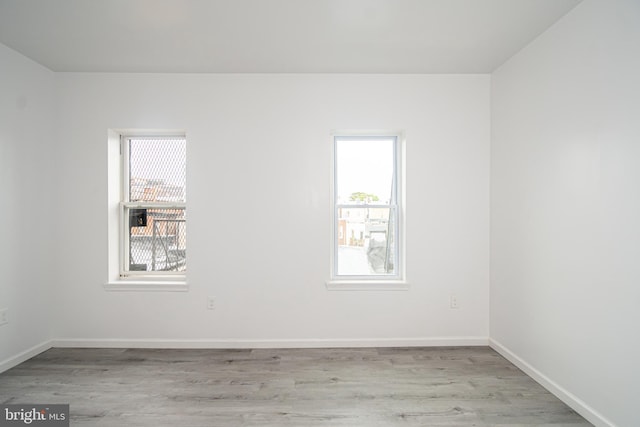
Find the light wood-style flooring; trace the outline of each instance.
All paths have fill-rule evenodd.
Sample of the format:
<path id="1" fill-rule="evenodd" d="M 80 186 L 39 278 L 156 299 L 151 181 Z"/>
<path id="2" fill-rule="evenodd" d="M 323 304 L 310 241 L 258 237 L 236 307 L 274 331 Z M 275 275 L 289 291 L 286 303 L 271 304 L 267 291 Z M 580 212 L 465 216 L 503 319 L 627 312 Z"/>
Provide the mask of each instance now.
<path id="1" fill-rule="evenodd" d="M 0 404 L 23 403 L 70 404 L 71 426 L 157 427 L 162 426 L 355 426 L 369 427 L 382 426 L 525 426 L 574 427 L 592 425 L 490 348 L 485 347 L 429 348 L 272 349 L 232 350 L 98 349 L 53 348 L 0 375 Z"/>

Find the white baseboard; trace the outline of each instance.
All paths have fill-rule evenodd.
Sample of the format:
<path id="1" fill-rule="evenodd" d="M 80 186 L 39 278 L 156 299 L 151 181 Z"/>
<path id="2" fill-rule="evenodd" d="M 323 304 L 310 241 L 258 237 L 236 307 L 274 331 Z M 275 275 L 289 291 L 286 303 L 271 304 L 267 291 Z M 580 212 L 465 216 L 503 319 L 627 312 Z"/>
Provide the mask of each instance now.
<path id="1" fill-rule="evenodd" d="M 47 341 L 42 343 L 28 349 L 18 354 L 3 361 L 0 361 L 0 373 L 4 372 L 37 355 L 49 349 L 53 346 L 51 341 Z"/>
<path id="2" fill-rule="evenodd" d="M 489 346 L 500 354 L 557 397 L 566 404 L 586 419 L 597 427 L 617 427 L 612 422 L 606 419 L 603 415 L 596 411 L 583 401 L 546 376 L 520 357 L 494 339 L 489 339 Z"/>
<path id="3" fill-rule="evenodd" d="M 55 339 L 52 343 L 52 347 L 108 348 L 164 348 L 187 349 L 191 348 L 204 349 L 273 348 L 302 348 L 391 347 L 478 346 L 488 346 L 488 337 L 440 337 L 438 338 L 363 339 L 294 339 L 272 340 L 258 339 L 254 340 L 238 339 L 203 339 L 181 340 L 159 339 Z"/>

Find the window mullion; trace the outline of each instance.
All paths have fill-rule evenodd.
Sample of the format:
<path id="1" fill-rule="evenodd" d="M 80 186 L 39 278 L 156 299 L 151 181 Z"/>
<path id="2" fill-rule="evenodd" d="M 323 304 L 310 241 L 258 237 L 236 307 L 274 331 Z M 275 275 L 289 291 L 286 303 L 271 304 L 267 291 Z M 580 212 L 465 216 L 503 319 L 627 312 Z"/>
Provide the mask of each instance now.
<path id="1" fill-rule="evenodd" d="M 123 202 L 122 205 L 127 208 L 165 209 L 186 209 L 188 204 L 184 203 L 176 203 L 154 202 Z"/>

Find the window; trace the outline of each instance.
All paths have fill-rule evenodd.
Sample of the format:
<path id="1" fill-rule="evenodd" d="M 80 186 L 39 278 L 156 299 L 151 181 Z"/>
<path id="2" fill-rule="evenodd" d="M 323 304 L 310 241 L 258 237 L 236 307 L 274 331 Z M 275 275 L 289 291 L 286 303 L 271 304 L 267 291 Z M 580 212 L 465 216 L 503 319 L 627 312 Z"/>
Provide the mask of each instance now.
<path id="1" fill-rule="evenodd" d="M 120 145 L 122 182 L 120 206 L 120 278 L 140 278 L 149 277 L 154 278 L 184 276 L 187 264 L 186 215 L 186 139 L 182 136 L 122 136 Z"/>
<path id="2" fill-rule="evenodd" d="M 395 282 L 404 280 L 402 244 L 403 244 L 402 181 L 401 167 L 402 163 L 401 139 L 399 134 L 380 134 L 370 135 L 336 134 L 334 138 L 333 157 L 333 210 L 332 283 L 379 282 Z"/>

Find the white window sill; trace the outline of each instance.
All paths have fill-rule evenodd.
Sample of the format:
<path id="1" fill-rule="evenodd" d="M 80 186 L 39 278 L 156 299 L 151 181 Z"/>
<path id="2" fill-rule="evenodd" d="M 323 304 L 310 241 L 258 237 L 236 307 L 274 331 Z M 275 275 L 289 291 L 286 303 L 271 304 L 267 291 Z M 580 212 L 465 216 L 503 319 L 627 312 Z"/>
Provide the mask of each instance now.
<path id="1" fill-rule="evenodd" d="M 159 280 L 147 280 L 143 281 L 139 280 L 116 280 L 104 284 L 103 286 L 106 291 L 124 291 L 147 292 L 184 292 L 188 291 L 188 285 L 186 281 L 182 280 L 165 281 Z"/>
<path id="2" fill-rule="evenodd" d="M 390 280 L 383 281 L 363 280 L 331 280 L 326 282 L 327 289 L 333 291 L 407 291 L 410 287 L 408 282 L 399 280 L 398 281 Z"/>

